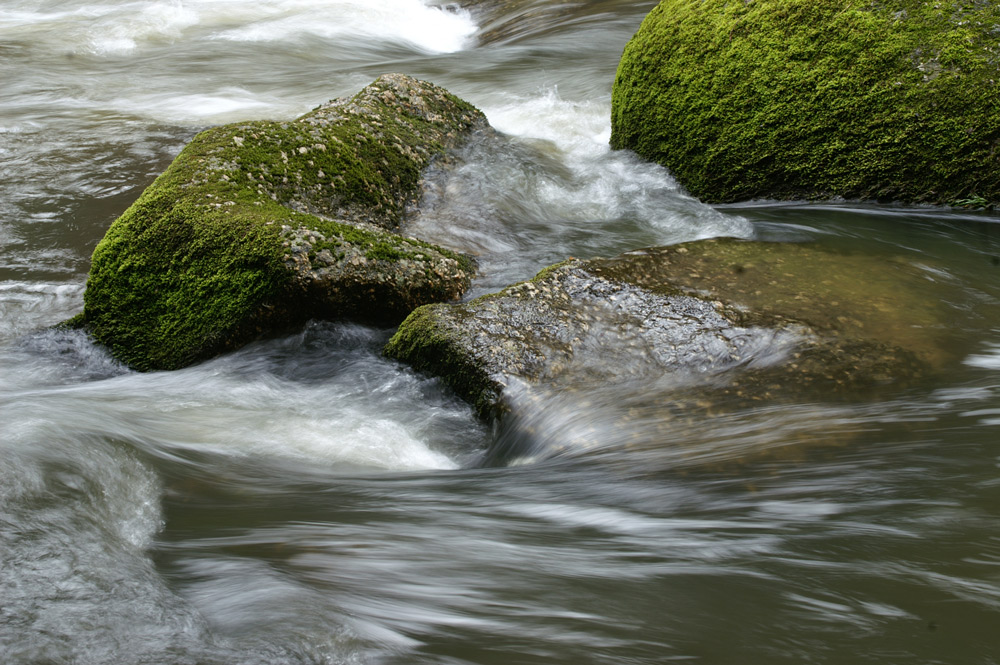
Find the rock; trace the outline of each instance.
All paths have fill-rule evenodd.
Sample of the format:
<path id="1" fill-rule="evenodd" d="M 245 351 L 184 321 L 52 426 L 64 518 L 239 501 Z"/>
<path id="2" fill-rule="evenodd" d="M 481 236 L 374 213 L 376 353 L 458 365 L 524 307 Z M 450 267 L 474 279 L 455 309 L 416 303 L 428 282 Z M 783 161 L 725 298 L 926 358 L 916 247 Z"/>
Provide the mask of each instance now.
<path id="1" fill-rule="evenodd" d="M 691 194 L 709 203 L 762 198 L 787 199 L 841 198 L 952 204 L 975 201 L 980 208 L 1000 203 L 1000 171 L 997 167 L 1000 120 L 1000 4 L 978 0 L 845 3 L 834 0 L 748 0 L 744 2 L 664 0 L 652 10 L 625 49 L 613 88 L 611 143 L 664 165 Z"/>
<path id="2" fill-rule="evenodd" d="M 457 298 L 468 286 L 475 268 L 471 258 L 395 233 L 407 207 L 419 199 L 421 173 L 435 157 L 465 142 L 475 130 L 487 127 L 483 113 L 438 87 L 400 75 L 385 75 L 350 99 L 332 101 L 291 122 L 244 122 L 210 129 L 197 135 L 169 167 L 112 226 L 95 251 L 85 294 L 84 321 L 89 332 L 118 358 L 139 370 L 178 368 L 241 345 L 265 333 L 301 324 L 311 318 L 352 317 L 381 324 L 395 324 L 420 304 Z"/>
<path id="3" fill-rule="evenodd" d="M 668 391 L 683 385 L 686 399 L 702 402 L 714 399 L 752 401 L 787 395 L 801 399 L 805 390 L 844 395 L 919 379 L 948 359 L 948 346 L 939 339 L 947 319 L 920 269 L 905 263 L 870 256 L 839 254 L 812 245 L 717 239 L 630 252 L 612 259 L 568 260 L 542 271 L 535 278 L 465 304 L 435 304 L 418 308 L 407 318 L 385 348 L 385 354 L 442 377 L 486 419 L 507 410 L 506 392 L 538 384 L 563 392 L 639 383 Z"/>

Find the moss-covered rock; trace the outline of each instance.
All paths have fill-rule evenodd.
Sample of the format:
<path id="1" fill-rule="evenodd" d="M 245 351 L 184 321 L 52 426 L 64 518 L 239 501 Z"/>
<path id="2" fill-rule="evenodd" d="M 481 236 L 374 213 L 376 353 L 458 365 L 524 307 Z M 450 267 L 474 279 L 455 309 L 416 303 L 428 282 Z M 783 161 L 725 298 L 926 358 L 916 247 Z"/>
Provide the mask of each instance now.
<path id="1" fill-rule="evenodd" d="M 612 146 L 630 149 L 667 167 L 692 194 L 711 203 L 761 198 L 851 198 L 951 204 L 975 200 L 986 206 L 1000 203 L 1000 85 L 1000 4 L 981 0 L 918 1 L 820 0 L 661 0 L 625 48 L 613 89 Z"/>
<path id="2" fill-rule="evenodd" d="M 920 269 L 905 262 L 864 255 L 842 255 L 812 245 L 717 239 L 631 252 L 612 259 L 569 260 L 540 272 L 534 279 L 461 305 L 433 304 L 414 310 L 385 348 L 385 354 L 442 377 L 485 418 L 505 409 L 504 394 L 510 385 L 541 384 L 561 392 L 635 381 L 699 386 L 699 400 L 770 399 L 783 395 L 801 400 L 805 391 L 844 396 L 918 379 L 949 360 L 949 346 L 942 338 L 948 318 Z"/>
<path id="3" fill-rule="evenodd" d="M 348 316 L 379 323 L 396 323 L 419 304 L 456 298 L 468 287 L 474 268 L 471 258 L 395 233 L 407 207 L 419 198 L 421 173 L 434 157 L 463 143 L 475 129 L 487 126 L 483 113 L 439 87 L 400 75 L 384 75 L 349 100 L 335 100 L 291 122 L 244 122 L 211 129 L 196 136 L 169 167 L 112 226 L 95 250 L 85 296 L 84 321 L 93 336 L 129 365 L 140 370 L 177 368 L 243 344 L 265 332 L 300 324 L 310 318 Z"/>

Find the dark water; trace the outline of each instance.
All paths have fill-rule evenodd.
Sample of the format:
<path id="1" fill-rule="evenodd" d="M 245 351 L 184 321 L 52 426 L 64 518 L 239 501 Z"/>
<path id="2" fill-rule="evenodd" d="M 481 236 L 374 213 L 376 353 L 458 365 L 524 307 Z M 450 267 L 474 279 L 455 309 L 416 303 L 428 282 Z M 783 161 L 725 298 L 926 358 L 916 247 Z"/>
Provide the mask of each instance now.
<path id="1" fill-rule="evenodd" d="M 1000 219 L 985 214 L 866 206 L 751 204 L 712 209 L 686 197 L 663 170 L 607 148 L 611 82 L 621 49 L 653 3 L 624 1 L 422 4 L 416 0 L 136 1 L 128 3 L 8 0 L 0 10 L 0 502 L 0 663 L 183 663 L 790 663 L 983 664 L 1000 662 Z M 472 295 L 491 291 L 570 255 L 589 257 L 719 235 L 802 241 L 904 261 L 919 270 L 946 313 L 950 361 L 932 381 L 854 399 L 803 398 L 713 411 L 666 412 L 644 404 L 641 387 L 536 396 L 518 419 L 487 427 L 437 381 L 379 357 L 390 331 L 327 322 L 176 373 L 135 374 L 118 365 L 80 335 L 43 330 L 79 310 L 91 251 L 110 223 L 201 127 L 240 118 L 290 118 L 329 98 L 354 92 L 386 70 L 432 79 L 480 106 L 506 138 L 470 147 L 458 172 L 438 181 L 412 231 L 481 255 L 484 271 Z"/>

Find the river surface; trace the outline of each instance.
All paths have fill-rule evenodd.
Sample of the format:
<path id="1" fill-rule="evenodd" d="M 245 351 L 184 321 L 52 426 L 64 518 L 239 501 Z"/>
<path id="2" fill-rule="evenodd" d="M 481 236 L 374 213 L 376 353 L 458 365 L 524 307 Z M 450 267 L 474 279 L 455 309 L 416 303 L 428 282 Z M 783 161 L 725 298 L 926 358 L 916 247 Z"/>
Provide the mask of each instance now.
<path id="1" fill-rule="evenodd" d="M 985 664 L 1000 660 L 1000 218 L 983 213 L 839 203 L 795 205 L 760 202 L 711 209 L 685 195 L 661 168 L 608 149 L 611 85 L 620 52 L 654 2 L 518 0 L 442 5 L 410 0 L 103 0 L 4 0 L 0 12 L 0 662 L 7 664 L 523 664 L 786 663 Z M 392 70 L 432 80 L 482 108 L 504 139 L 471 147 L 459 169 L 437 183 L 411 231 L 481 256 L 483 272 L 469 297 L 497 289 L 566 257 L 610 256 L 629 249 L 723 235 L 821 243 L 840 250 L 876 253 L 920 267 L 947 312 L 955 359 L 930 383 L 859 399 L 799 400 L 659 421 L 642 412 L 623 419 L 630 390 L 547 398 L 516 426 L 483 424 L 439 382 L 379 356 L 392 331 L 326 321 L 177 372 L 139 374 L 118 365 L 83 335 L 45 329 L 79 311 L 91 252 L 112 222 L 197 131 L 213 124 L 250 118 L 289 119 Z M 519 451 L 498 462 L 497 447 Z"/>

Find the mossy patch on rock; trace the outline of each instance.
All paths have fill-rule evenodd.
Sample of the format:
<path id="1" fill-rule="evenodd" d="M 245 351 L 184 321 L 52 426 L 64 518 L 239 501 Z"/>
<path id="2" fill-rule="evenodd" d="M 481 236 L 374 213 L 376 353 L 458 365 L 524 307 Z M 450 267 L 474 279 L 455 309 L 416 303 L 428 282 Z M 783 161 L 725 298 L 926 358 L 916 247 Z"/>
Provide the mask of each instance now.
<path id="1" fill-rule="evenodd" d="M 385 75 L 348 100 L 335 100 L 291 122 L 245 122 L 210 129 L 196 136 L 169 167 L 112 226 L 95 251 L 86 290 L 84 317 L 88 330 L 118 358 L 140 370 L 177 368 L 240 345 L 263 333 L 302 323 L 309 318 L 349 316 L 379 323 L 396 323 L 419 304 L 456 298 L 468 287 L 474 268 L 471 258 L 395 233 L 407 207 L 419 198 L 421 173 L 434 157 L 462 144 L 475 130 L 487 127 L 483 113 L 439 87 L 400 75 Z"/>
<path id="2" fill-rule="evenodd" d="M 803 390 L 845 396 L 921 378 L 948 360 L 948 344 L 941 338 L 948 321 L 943 309 L 928 292 L 926 277 L 914 266 L 877 257 L 836 254 L 815 246 L 716 239 L 626 253 L 613 259 L 570 260 L 544 270 L 536 278 L 462 305 L 436 304 L 418 308 L 407 318 L 385 348 L 385 354 L 442 377 L 485 418 L 504 410 L 503 396 L 511 382 L 545 385 L 560 391 L 670 377 L 669 385 L 698 385 L 702 401 L 717 398 L 750 400 L 771 399 L 782 394 L 801 398 Z"/>
<path id="3" fill-rule="evenodd" d="M 759 0 L 732 2 L 725 0 L 663 0 L 650 13 L 624 51 L 613 89 L 611 146 L 630 149 L 667 167 L 694 196 L 711 203 L 761 198 L 844 198 L 946 204 L 974 200 L 988 206 L 1000 203 L 1000 171 L 997 167 L 1000 119 L 1000 4 L 978 0 L 925 1 Z"/>

